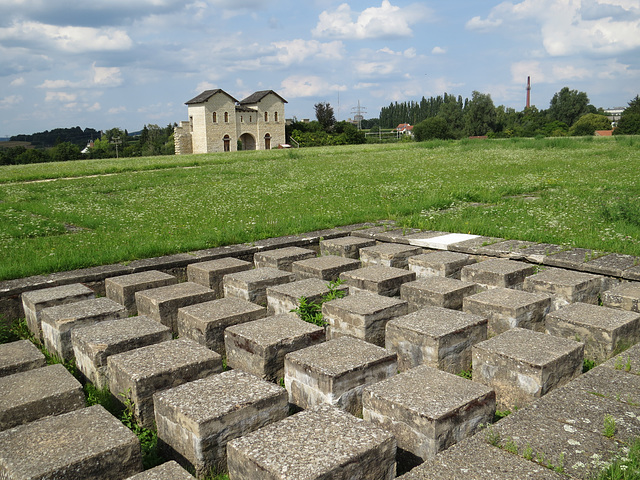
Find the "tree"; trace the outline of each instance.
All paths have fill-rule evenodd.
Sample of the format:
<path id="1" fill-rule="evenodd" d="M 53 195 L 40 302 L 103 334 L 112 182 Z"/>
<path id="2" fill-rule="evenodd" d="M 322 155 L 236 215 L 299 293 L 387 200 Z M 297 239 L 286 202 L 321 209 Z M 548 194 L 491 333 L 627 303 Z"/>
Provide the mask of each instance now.
<path id="1" fill-rule="evenodd" d="M 417 142 L 418 141 L 423 141 L 433 139 L 449 139 L 453 138 L 451 130 L 447 121 L 443 118 L 437 115 L 436 117 L 428 118 L 413 127 L 413 134 Z"/>
<path id="2" fill-rule="evenodd" d="M 550 102 L 550 106 L 547 112 L 551 119 L 566 123 L 567 125 L 571 126 L 583 115 L 590 112 L 589 99 L 586 93 L 575 90 L 571 90 L 566 86 L 554 95 Z"/>
<path id="3" fill-rule="evenodd" d="M 575 136 L 589 136 L 594 134 L 596 130 L 611 130 L 611 122 L 606 116 L 592 113 L 588 113 L 580 117 L 569 130 L 570 135 Z"/>
<path id="4" fill-rule="evenodd" d="M 333 109 L 329 103 L 320 102 L 314 105 L 315 113 L 317 120 L 321 126 L 325 131 L 329 132 L 333 126 L 336 122 Z"/>
<path id="5" fill-rule="evenodd" d="M 62 161 L 77 160 L 82 156 L 80 147 L 72 143 L 68 142 L 62 142 L 57 145 L 49 151 L 49 155 L 53 161 Z"/>
<path id="6" fill-rule="evenodd" d="M 629 114 L 635 113 L 636 114 L 640 114 L 640 95 L 636 95 L 636 97 L 635 98 L 628 102 L 628 106 L 623 112 L 622 116 Z"/>
<path id="7" fill-rule="evenodd" d="M 490 131 L 494 130 L 496 119 L 496 110 L 490 95 L 481 93 L 473 90 L 472 97 L 464 111 L 464 119 L 465 133 L 470 136 L 478 136 L 485 135 Z"/>
<path id="8" fill-rule="evenodd" d="M 627 114 L 623 114 L 620 119 L 617 123 L 617 126 L 613 133 L 616 135 L 636 135 L 640 134 L 640 113 L 631 113 Z"/>

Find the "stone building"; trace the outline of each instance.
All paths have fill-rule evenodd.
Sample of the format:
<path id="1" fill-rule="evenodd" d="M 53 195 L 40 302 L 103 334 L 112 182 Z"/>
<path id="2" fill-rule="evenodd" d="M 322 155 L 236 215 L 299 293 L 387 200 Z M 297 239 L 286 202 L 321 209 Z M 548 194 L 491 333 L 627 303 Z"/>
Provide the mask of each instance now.
<path id="1" fill-rule="evenodd" d="M 241 150 L 268 150 L 285 143 L 285 118 L 284 105 L 287 101 L 272 90 L 259 91 L 239 101 L 221 89 L 205 91 L 185 103 L 188 107 L 189 120 L 181 122 L 174 130 L 175 154 L 207 153 L 238 150 L 238 139 L 241 143 Z"/>

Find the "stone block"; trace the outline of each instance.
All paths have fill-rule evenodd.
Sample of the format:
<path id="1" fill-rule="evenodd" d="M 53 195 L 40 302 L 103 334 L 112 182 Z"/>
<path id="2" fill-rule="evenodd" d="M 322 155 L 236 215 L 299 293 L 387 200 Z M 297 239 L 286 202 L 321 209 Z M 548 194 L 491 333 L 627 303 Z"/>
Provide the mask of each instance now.
<path id="1" fill-rule="evenodd" d="M 45 347 L 50 353 L 55 354 L 64 360 L 74 359 L 74 354 L 71 339 L 71 333 L 73 329 L 90 326 L 104 321 L 127 317 L 127 311 L 125 307 L 115 301 L 101 297 L 96 299 L 85 300 L 69 304 L 65 304 L 46 308 L 41 311 L 41 320 Z"/>
<path id="2" fill-rule="evenodd" d="M 360 258 L 363 267 L 372 266 L 383 266 L 408 269 L 408 257 L 420 255 L 424 252 L 421 247 L 417 247 L 393 243 L 381 243 L 375 246 L 360 248 Z"/>
<path id="3" fill-rule="evenodd" d="M 83 480 L 90 479 L 119 480 L 142 471 L 142 465 L 139 440 L 134 433 L 98 404 L 61 415 L 45 417 L 38 420 L 0 433 L 0 475 L 6 480 L 31 479 Z"/>
<path id="4" fill-rule="evenodd" d="M 635 312 L 640 312 L 640 282 L 627 282 L 629 283 L 624 283 L 610 290 L 605 291 L 602 296 L 603 306 L 613 308 Z"/>
<path id="5" fill-rule="evenodd" d="M 455 243 L 447 244 L 447 250 L 462 253 L 474 255 L 478 254 L 480 249 L 488 245 L 504 241 L 504 239 L 497 237 L 474 236 L 473 238 L 464 239 Z"/>
<path id="6" fill-rule="evenodd" d="M 136 315 L 138 314 L 135 296 L 136 292 L 177 284 L 177 277 L 167 274 L 157 270 L 150 270 L 141 272 L 105 279 L 105 287 L 106 297 L 119 303 L 127 308 L 129 315 Z"/>
<path id="7" fill-rule="evenodd" d="M 324 256 L 311 258 L 292 263 L 292 271 L 298 279 L 317 278 L 327 281 L 335 281 L 339 279 L 340 273 L 361 268 L 361 261 L 351 258 L 347 258 L 335 255 L 326 255 Z"/>
<path id="8" fill-rule="evenodd" d="M 253 263 L 232 257 L 226 257 L 224 258 L 191 264 L 187 266 L 187 280 L 204 286 L 216 292 L 216 296 L 220 298 L 224 296 L 223 281 L 224 275 L 253 269 Z"/>
<path id="9" fill-rule="evenodd" d="M 324 319 L 328 322 L 327 331 L 327 339 L 334 339 L 346 335 L 358 338 L 379 346 L 384 346 L 385 340 L 385 328 L 388 321 L 395 317 L 408 314 L 408 306 L 406 301 L 395 298 L 386 297 L 378 295 L 353 295 L 323 303 L 322 312 Z"/>
<path id="10" fill-rule="evenodd" d="M 242 299 L 263 306 L 267 307 L 266 288 L 291 282 L 296 280 L 295 274 L 269 267 L 233 273 L 225 275 L 223 279 L 224 297 L 233 297 Z"/>
<path id="11" fill-rule="evenodd" d="M 122 402 L 124 397 L 133 403 L 133 412 L 137 423 L 141 426 L 149 428 L 153 426 L 154 419 L 153 398 L 154 393 L 214 374 L 222 371 L 221 356 L 190 339 L 176 339 L 113 355 L 107 358 L 107 373 L 110 391 L 115 398 Z"/>
<path id="12" fill-rule="evenodd" d="M 408 235 L 406 238 L 409 244 L 437 250 L 449 250 L 452 245 L 456 245 L 462 242 L 473 240 L 479 238 L 477 235 L 441 232 L 437 231 L 427 231 Z"/>
<path id="13" fill-rule="evenodd" d="M 194 477 L 184 469 L 175 461 L 169 461 L 128 478 L 127 480 L 193 480 Z"/>
<path id="14" fill-rule="evenodd" d="M 324 296 L 331 293 L 327 282 L 317 278 L 310 278 L 266 288 L 267 304 L 267 310 L 269 315 L 284 313 L 288 313 L 300 306 L 300 297 L 305 297 L 309 303 L 321 304 Z M 334 289 L 343 293 L 343 295 L 348 295 L 348 287 L 344 286 L 338 286 Z"/>
<path id="15" fill-rule="evenodd" d="M 423 459 L 433 458 L 437 453 L 446 449 L 465 438 L 471 436 L 484 425 L 492 422 L 496 408 L 496 393 L 488 387 L 426 365 L 422 365 L 365 388 L 363 392 L 363 419 L 380 426 L 395 436 L 398 447 Z"/>
<path id="16" fill-rule="evenodd" d="M 438 252 L 426 253 L 408 258 L 408 266 L 409 270 L 415 272 L 418 279 L 425 277 L 438 276 L 460 279 L 460 271 L 464 266 L 476 263 L 476 259 L 466 254 L 447 251 L 442 251 Z"/>
<path id="17" fill-rule="evenodd" d="M 567 339 L 519 328 L 513 328 L 497 336 L 474 345 L 472 358 L 473 380 L 486 385 L 496 390 L 498 409 L 512 409 L 526 406 L 536 399 L 567 383 L 582 373 L 584 353 L 584 344 Z"/>
<path id="18" fill-rule="evenodd" d="M 330 255 L 339 256 L 352 259 L 360 259 L 359 250 L 362 248 L 368 247 L 376 245 L 376 241 L 373 239 L 363 238 L 355 236 L 348 236 L 333 239 L 329 239 L 320 241 L 320 251 L 322 255 Z"/>
<path id="19" fill-rule="evenodd" d="M 35 337 L 40 340 L 43 340 L 41 325 L 41 311 L 45 308 L 96 298 L 94 291 L 84 285 L 79 283 L 72 284 L 54 287 L 25 292 L 22 295 L 22 302 L 28 328 Z"/>
<path id="20" fill-rule="evenodd" d="M 4 344 L 0 344 L 0 377 L 42 367 L 46 365 L 46 360 L 44 356 L 36 346 L 30 340 L 21 340 Z"/>
<path id="21" fill-rule="evenodd" d="M 562 251 L 564 251 L 565 247 L 559 245 L 544 243 L 540 243 L 538 244 L 532 245 L 524 249 L 520 252 L 524 259 L 530 262 L 539 264 L 543 264 L 546 257 Z"/>
<path id="22" fill-rule="evenodd" d="M 140 315 L 147 316 L 170 328 L 173 333 L 177 333 L 177 321 L 178 311 L 180 308 L 213 300 L 216 298 L 216 294 L 213 290 L 198 284 L 191 282 L 181 283 L 147 290 L 135 293 L 137 308 Z"/>
<path id="23" fill-rule="evenodd" d="M 462 309 L 464 297 L 477 293 L 479 289 L 477 284 L 446 277 L 436 276 L 422 277 L 415 281 L 402 284 L 400 290 L 400 297 L 408 302 L 410 310 L 413 311 L 425 306 L 437 306 L 450 309 L 458 310 Z"/>
<path id="24" fill-rule="evenodd" d="M 547 315 L 546 322 L 546 330 L 549 334 L 571 339 L 585 343 L 585 357 L 598 363 L 605 361 L 619 352 L 640 341 L 640 313 L 623 311 L 600 306 L 581 303 L 574 303 Z"/>
<path id="25" fill-rule="evenodd" d="M 552 295 L 552 309 L 555 310 L 563 306 L 571 303 L 580 302 L 594 304 L 598 303 L 602 285 L 603 276 L 569 270 L 554 268 L 548 268 L 528 277 L 524 281 L 524 290 L 530 292 L 538 292 Z"/>
<path id="26" fill-rule="evenodd" d="M 535 242 L 515 240 L 506 240 L 499 242 L 493 243 L 489 245 L 480 247 L 477 252 L 480 254 L 495 257 L 508 258 L 516 260 L 520 260 L 524 258 L 523 250 L 535 245 Z"/>
<path id="27" fill-rule="evenodd" d="M 254 253 L 254 261 L 256 268 L 263 268 L 268 267 L 290 272 L 292 271 L 292 263 L 298 261 L 316 257 L 316 252 L 312 250 L 294 246 Z"/>
<path id="28" fill-rule="evenodd" d="M 463 311 L 488 318 L 488 325 L 489 335 L 502 333 L 512 328 L 517 327 L 543 332 L 545 327 L 544 320 L 551 307 L 552 296 L 541 293 L 534 293 L 504 288 L 495 288 L 469 296 L 463 298 Z"/>
<path id="29" fill-rule="evenodd" d="M 556 253 L 546 256 L 543 261 L 543 264 L 546 265 L 576 270 L 580 270 L 584 264 L 600 256 L 600 252 L 597 252 L 590 249 L 580 248 L 574 248 L 567 250 L 562 250 Z"/>
<path id="30" fill-rule="evenodd" d="M 638 258 L 634 256 L 615 253 L 601 256 L 582 264 L 581 270 L 598 274 L 621 277 L 625 271 L 637 265 Z"/>
<path id="31" fill-rule="evenodd" d="M 398 354 L 398 370 L 405 371 L 424 364 L 455 374 L 470 369 L 472 361 L 472 346 L 487 339 L 487 319 L 484 317 L 434 306 L 423 308 L 410 314 L 392 319 L 387 323 L 385 348 Z"/>
<path id="32" fill-rule="evenodd" d="M 400 293 L 400 286 L 404 283 L 416 280 L 416 272 L 410 272 L 406 270 L 393 267 L 379 266 L 370 266 L 347 272 L 340 273 L 340 278 L 349 288 L 350 294 L 363 293 L 371 293 L 386 296 L 398 296 Z"/>
<path id="33" fill-rule="evenodd" d="M 313 409 L 301 412 L 288 418 L 265 427 L 228 443 L 228 457 L 229 475 L 231 479 L 256 480 L 272 480 L 301 479 L 310 480 L 333 479 L 392 480 L 395 476 L 396 441 L 392 435 L 380 428 L 330 406 L 323 405 Z"/>
<path id="34" fill-rule="evenodd" d="M 155 416 L 160 447 L 168 456 L 194 469 L 198 478 L 204 477 L 212 471 L 227 471 L 226 447 L 228 442 L 272 423 L 287 418 L 289 409 L 286 390 L 247 373 L 237 370 L 231 370 L 154 394 Z"/>
<path id="35" fill-rule="evenodd" d="M 225 330 L 225 341 L 227 364 L 232 368 L 242 370 L 267 380 L 275 382 L 284 377 L 284 358 L 287 353 L 326 341 L 324 328 L 303 321 L 295 313 L 285 313 L 229 327 Z"/>
<path id="36" fill-rule="evenodd" d="M 621 353 L 603 363 L 602 366 L 633 374 L 640 376 L 640 342 Z"/>
<path id="37" fill-rule="evenodd" d="M 577 389 L 586 392 L 599 398 L 605 398 L 637 408 L 640 404 L 640 376 L 634 373 L 609 367 L 604 365 L 592 369 L 575 379 L 569 386 L 573 389 Z"/>
<path id="38" fill-rule="evenodd" d="M 289 402 L 305 409 L 324 403 L 332 405 L 357 415 L 362 411 L 362 391 L 366 386 L 393 376 L 397 371 L 397 363 L 396 354 L 354 337 L 346 336 L 290 353 L 285 357 L 284 378 L 285 386 L 289 394 Z"/>
<path id="39" fill-rule="evenodd" d="M 107 369 L 107 358 L 112 355 L 173 339 L 169 328 L 147 317 L 138 316 L 134 317 L 105 321 L 98 324 L 73 330 L 71 334 L 71 340 L 77 367 L 87 379 L 100 389 L 108 386 Z"/>
<path id="40" fill-rule="evenodd" d="M 461 280 L 478 284 L 485 288 L 503 288 L 522 289 L 523 282 L 526 277 L 535 273 L 536 267 L 528 263 L 504 259 L 490 259 L 485 261 L 470 265 L 464 266 L 461 270 Z"/>
<path id="41" fill-rule="evenodd" d="M 60 363 L 10 375 L 0 378 L 0 431 L 31 422 L 46 416 L 63 414 L 81 408 L 85 407 L 85 399 L 81 384 Z"/>
<path id="42" fill-rule="evenodd" d="M 267 317 L 267 309 L 254 303 L 234 297 L 227 297 L 181 308 L 178 311 L 177 327 L 179 336 L 192 339 L 223 356 L 225 355 L 224 332 L 227 327 Z"/>

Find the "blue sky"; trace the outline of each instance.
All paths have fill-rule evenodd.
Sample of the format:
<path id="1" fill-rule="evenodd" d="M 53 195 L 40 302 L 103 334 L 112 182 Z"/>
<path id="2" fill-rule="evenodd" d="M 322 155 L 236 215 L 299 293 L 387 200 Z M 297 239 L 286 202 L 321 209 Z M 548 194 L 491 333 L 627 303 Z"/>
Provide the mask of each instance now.
<path id="1" fill-rule="evenodd" d="M 625 105 L 640 92 L 640 0 L 527 0 L 507 2 L 471 0 L 427 1 L 383 0 L 345 1 L 319 0 L 83 0 L 0 0 L 0 136 L 77 126 L 104 129 L 118 127 L 134 131 L 146 124 L 165 125 L 187 119 L 185 102 L 207 88 L 221 88 L 240 100 L 256 90 L 273 89 L 287 100 L 286 117 L 314 118 L 314 103 L 330 102 L 339 120 L 351 118 L 359 100 L 367 118 L 377 117 L 382 106 L 448 93 L 470 97 L 473 90 L 490 94 L 495 104 L 523 110 L 527 75 L 532 78 L 532 104 L 546 109 L 553 94 L 565 86 L 586 92 L 594 105 L 605 108 Z"/>

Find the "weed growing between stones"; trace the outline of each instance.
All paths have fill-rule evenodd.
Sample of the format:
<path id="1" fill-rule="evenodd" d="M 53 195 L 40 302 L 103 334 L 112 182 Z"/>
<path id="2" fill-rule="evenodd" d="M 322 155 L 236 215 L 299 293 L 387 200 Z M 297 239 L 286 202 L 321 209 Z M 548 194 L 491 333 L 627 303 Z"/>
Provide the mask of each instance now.
<path id="1" fill-rule="evenodd" d="M 467 370 L 463 370 L 457 373 L 457 375 L 463 378 L 470 380 L 472 380 L 472 371 L 471 367 Z"/>
<path id="2" fill-rule="evenodd" d="M 136 422 L 134 411 L 134 404 L 127 393 L 121 393 L 125 407 L 120 417 L 123 424 L 133 431 L 140 441 L 143 465 L 145 470 L 161 464 L 166 460 L 161 455 L 159 451 L 157 434 L 155 430 L 141 427 Z"/>
<path id="3" fill-rule="evenodd" d="M 613 438 L 615 434 L 616 430 L 616 424 L 615 420 L 611 415 L 607 414 L 604 418 L 604 424 L 603 435 L 607 438 Z"/>
<path id="4" fill-rule="evenodd" d="M 640 437 L 629 444 L 623 447 L 621 453 L 615 456 L 610 463 L 603 467 L 602 471 L 594 477 L 597 480 L 637 480 L 640 476 Z"/>
<path id="5" fill-rule="evenodd" d="M 597 366 L 596 362 L 593 360 L 585 358 L 583 361 L 583 366 L 582 373 L 585 373 Z"/>
<path id="6" fill-rule="evenodd" d="M 631 370 L 632 365 L 631 363 L 631 359 L 629 355 L 627 355 L 626 363 L 625 360 L 624 362 L 621 356 L 616 357 L 614 368 L 617 370 L 622 370 L 626 372 L 630 372 Z"/>
<path id="7" fill-rule="evenodd" d="M 324 320 L 322 313 L 322 303 L 344 297 L 345 292 L 337 289 L 343 282 L 342 280 L 336 280 L 327 285 L 329 292 L 323 296 L 320 303 L 310 302 L 307 298 L 303 296 L 298 299 L 299 306 L 295 309 L 292 309 L 291 312 L 297 313 L 302 320 L 324 328 L 329 323 Z"/>

